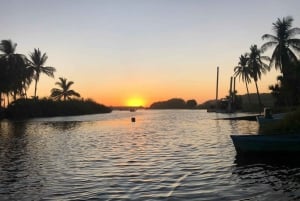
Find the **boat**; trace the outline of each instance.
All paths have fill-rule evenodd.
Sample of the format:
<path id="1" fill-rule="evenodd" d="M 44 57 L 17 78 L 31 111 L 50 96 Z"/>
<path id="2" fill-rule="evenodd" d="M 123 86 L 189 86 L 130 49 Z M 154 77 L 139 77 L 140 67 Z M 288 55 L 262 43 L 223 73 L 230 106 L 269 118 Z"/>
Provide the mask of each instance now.
<path id="1" fill-rule="evenodd" d="M 273 153 L 282 154 L 299 154 L 300 152 L 300 134 L 277 134 L 270 135 L 272 134 L 268 135 L 232 135 L 230 136 L 232 140 L 237 153 L 238 154 L 258 154 L 256 155 L 265 154 L 275 154 Z"/>
<path id="2" fill-rule="evenodd" d="M 258 115 L 257 114 L 256 119 L 259 125 L 262 125 L 268 123 L 272 123 L 277 122 L 283 119 L 286 114 L 287 113 L 277 113 L 279 114 L 274 114 L 270 117 L 266 117 L 265 115 Z"/>
<path id="3" fill-rule="evenodd" d="M 264 125 L 265 124 L 272 123 L 276 122 L 275 123 L 281 120 L 285 117 L 286 113 L 282 113 L 272 114 L 272 110 L 269 108 L 264 108 L 264 114 L 262 115 L 257 115 L 256 118 L 257 121 L 260 126 Z"/>

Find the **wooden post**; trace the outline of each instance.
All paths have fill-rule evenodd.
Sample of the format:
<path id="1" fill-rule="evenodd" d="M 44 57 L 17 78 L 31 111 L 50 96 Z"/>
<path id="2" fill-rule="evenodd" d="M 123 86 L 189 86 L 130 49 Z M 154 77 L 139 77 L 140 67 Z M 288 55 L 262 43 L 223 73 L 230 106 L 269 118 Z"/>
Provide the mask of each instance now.
<path id="1" fill-rule="evenodd" d="M 219 75 L 219 67 L 217 67 L 217 74 L 216 87 L 216 111 L 218 108 L 218 89 Z"/>
<path id="2" fill-rule="evenodd" d="M 232 102 L 235 103 L 235 93 L 236 81 L 236 77 L 233 77 L 233 87 L 232 98 Z"/>
<path id="3" fill-rule="evenodd" d="M 234 77 L 230 77 L 230 88 L 229 93 L 228 108 L 228 112 L 231 112 L 232 110 L 232 86 L 233 82 L 232 84 L 233 78 Z"/>

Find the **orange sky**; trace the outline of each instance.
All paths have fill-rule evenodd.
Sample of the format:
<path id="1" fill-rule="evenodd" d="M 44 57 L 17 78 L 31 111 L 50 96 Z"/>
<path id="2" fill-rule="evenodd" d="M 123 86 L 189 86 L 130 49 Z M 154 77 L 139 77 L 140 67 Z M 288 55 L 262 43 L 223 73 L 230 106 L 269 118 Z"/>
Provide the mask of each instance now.
<path id="1" fill-rule="evenodd" d="M 277 0 L 256 0 L 248 1 L 230 0 L 226 1 L 211 0 L 197 1 L 193 0 L 181 1 L 168 0 L 162 1 L 132 0 L 113 1 L 57 0 L 46 0 L 40 1 L 29 0 L 25 1 L 7 1 L 1 5 L 2 9 L 0 15 L 1 25 L 6 28 L 1 30 L 1 40 L 10 39 L 18 44 L 17 53 L 27 54 L 37 48 L 47 53 L 48 57 L 47 65 L 56 67 L 55 80 L 41 75 L 37 93 L 39 97 L 48 96 L 60 76 L 76 83 L 71 88 L 78 92 L 85 98 L 91 98 L 100 103 L 110 106 L 117 106 L 127 104 L 129 100 L 135 99 L 147 106 L 154 102 L 173 98 L 194 99 L 199 103 L 215 98 L 216 78 L 216 68 L 220 65 L 219 98 L 224 97 L 228 94 L 230 78 L 233 74 L 233 69 L 238 63 L 239 56 L 249 51 L 249 47 L 254 44 L 261 45 L 265 42 L 261 39 L 262 34 L 272 33 L 272 24 L 276 19 L 291 15 L 294 19 L 293 27 L 300 27 L 300 1 L 296 0 L 285 1 Z M 269 92 L 268 85 L 275 83 L 278 72 L 272 71 L 258 83 L 260 92 Z M 237 89 L 239 94 L 245 94 L 245 85 L 237 81 Z M 250 86 L 250 92 L 255 93 L 255 87 L 253 82 Z M 29 96 L 33 95 L 33 84 L 28 92 Z M 244 13 L 237 16 L 237 11 Z M 261 5 L 269 5 L 267 9 Z"/>
<path id="2" fill-rule="evenodd" d="M 146 79 L 143 82 L 138 80 L 123 78 L 120 82 L 114 83 L 107 82 L 107 86 L 94 86 L 92 79 L 82 84 L 78 83 L 75 79 L 69 79 L 75 81 L 73 89 L 80 93 L 85 98 L 91 98 L 100 103 L 110 106 L 118 106 L 129 105 L 130 100 L 132 106 L 132 101 L 141 102 L 143 106 L 150 106 L 153 102 L 171 99 L 172 98 L 182 98 L 185 100 L 194 99 L 199 103 L 205 102 L 206 100 L 215 99 L 216 75 L 216 67 L 213 73 L 204 72 L 199 76 L 199 80 L 194 82 L 189 82 L 188 79 L 184 80 L 184 79 L 177 81 L 172 79 L 165 83 L 163 82 L 159 82 L 155 83 L 156 81 L 147 76 L 139 78 L 140 80 Z M 230 82 L 230 73 L 226 73 L 220 66 L 219 89 L 219 98 L 225 97 L 228 94 Z M 262 80 L 258 82 L 259 88 L 261 93 L 269 92 L 268 87 L 270 84 L 274 84 L 274 81 L 279 73 L 273 70 L 267 74 L 263 76 Z M 38 86 L 38 93 L 41 96 L 49 96 L 51 87 L 52 89 L 54 86 L 55 79 L 48 78 L 43 76 Z M 236 82 L 236 87 L 238 94 L 242 94 L 246 93 L 246 89 L 244 83 L 240 82 L 237 77 Z M 256 93 L 254 82 L 249 85 L 249 89 L 251 93 Z M 31 87 L 28 94 L 33 94 L 33 87 Z M 52 83 L 53 85 L 49 86 L 45 83 Z"/>

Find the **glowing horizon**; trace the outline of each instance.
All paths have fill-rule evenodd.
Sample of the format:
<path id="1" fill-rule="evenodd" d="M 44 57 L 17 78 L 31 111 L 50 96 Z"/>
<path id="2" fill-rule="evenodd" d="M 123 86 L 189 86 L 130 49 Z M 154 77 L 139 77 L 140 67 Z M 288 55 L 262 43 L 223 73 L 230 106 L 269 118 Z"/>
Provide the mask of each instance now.
<path id="1" fill-rule="evenodd" d="M 9 39 L 18 44 L 16 52 L 27 55 L 36 47 L 49 56 L 45 66 L 52 66 L 56 68 L 55 79 L 42 75 L 38 84 L 37 96 L 42 97 L 48 97 L 58 78 L 63 77 L 75 82 L 71 87 L 85 99 L 90 98 L 100 103 L 110 106 L 116 106 L 142 104 L 146 107 L 154 102 L 167 100 L 172 98 L 195 99 L 199 104 L 211 99 L 215 99 L 216 77 L 216 67 L 220 66 L 219 93 L 219 98 L 224 97 L 228 94 L 230 78 L 233 74 L 233 69 L 238 63 L 240 55 L 249 51 L 249 47 L 254 44 L 261 45 L 265 42 L 260 38 L 264 34 L 272 34 L 272 24 L 278 19 L 289 15 L 294 18 L 293 27 L 300 27 L 300 1 L 292 0 L 287 3 L 280 0 L 263 0 L 269 7 L 266 11 L 260 0 L 247 1 L 229 0 L 225 2 L 220 2 L 216 0 L 198 1 L 194 0 L 180 1 L 167 0 L 163 1 L 131 0 L 101 1 L 35 0 L 21 1 L 15 0 L 3 2 L 0 18 L 4 28 L 1 32 L 1 40 Z M 269 92 L 268 86 L 276 82 L 276 76 L 280 73 L 273 69 L 258 82 L 260 93 Z M 236 79 L 236 88 L 239 94 L 246 94 L 245 84 Z M 256 93 L 255 84 L 251 83 L 249 87 L 250 93 Z M 28 97 L 33 96 L 33 82 L 28 92 Z M 243 15 L 236 16 L 238 10 L 242 11 Z M 47 7 L 48 13 L 41 12 Z M 140 99 L 131 102 L 129 100 L 134 98 Z"/>

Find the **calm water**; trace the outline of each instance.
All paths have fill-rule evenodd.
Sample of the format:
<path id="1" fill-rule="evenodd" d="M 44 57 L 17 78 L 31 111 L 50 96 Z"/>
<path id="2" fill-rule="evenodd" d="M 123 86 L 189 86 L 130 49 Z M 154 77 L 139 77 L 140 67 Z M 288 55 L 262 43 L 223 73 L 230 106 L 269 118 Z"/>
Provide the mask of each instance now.
<path id="1" fill-rule="evenodd" d="M 260 162 L 240 163 L 236 160 L 236 154 L 230 138 L 230 134 L 239 134 L 256 133 L 258 129 L 256 122 L 215 120 L 217 118 L 229 116 L 223 114 L 207 113 L 203 111 L 174 110 L 158 111 L 139 110 L 135 113 L 116 111 L 110 114 L 93 115 L 72 117 L 46 118 L 34 119 L 18 122 L 0 121 L 0 200 L 222 200 L 300 200 L 300 165 L 276 164 Z M 137 122 L 131 123 L 130 118 L 135 115 Z"/>

